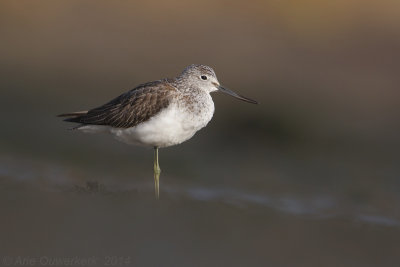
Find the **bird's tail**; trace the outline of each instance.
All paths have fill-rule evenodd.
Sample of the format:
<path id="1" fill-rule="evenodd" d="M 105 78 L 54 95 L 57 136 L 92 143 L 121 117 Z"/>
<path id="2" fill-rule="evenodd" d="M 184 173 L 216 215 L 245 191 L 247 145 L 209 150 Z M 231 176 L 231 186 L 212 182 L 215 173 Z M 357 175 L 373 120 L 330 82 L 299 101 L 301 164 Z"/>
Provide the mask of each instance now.
<path id="1" fill-rule="evenodd" d="M 89 112 L 87 111 L 77 111 L 79 112 L 65 113 L 57 115 L 57 117 L 68 117 L 63 121 L 71 122 L 75 122 L 77 123 L 81 122 L 81 117 L 87 114 Z"/>

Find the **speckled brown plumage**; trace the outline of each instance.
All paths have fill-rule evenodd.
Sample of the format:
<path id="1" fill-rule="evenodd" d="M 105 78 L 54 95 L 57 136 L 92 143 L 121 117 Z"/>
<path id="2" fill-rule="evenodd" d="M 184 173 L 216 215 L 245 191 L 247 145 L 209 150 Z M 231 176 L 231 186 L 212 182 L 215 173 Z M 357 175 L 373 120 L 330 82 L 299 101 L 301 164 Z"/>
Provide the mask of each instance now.
<path id="1" fill-rule="evenodd" d="M 74 116 L 71 118 L 65 119 L 65 121 L 80 123 L 83 125 L 106 125 L 119 128 L 127 128 L 135 126 L 147 120 L 165 108 L 170 104 L 172 96 L 177 93 L 177 89 L 169 84 L 167 80 L 160 80 L 139 85 L 135 88 L 119 96 L 107 103 L 101 106 L 88 111 L 85 115 L 81 112 L 77 113 L 62 114 L 58 116 Z"/>

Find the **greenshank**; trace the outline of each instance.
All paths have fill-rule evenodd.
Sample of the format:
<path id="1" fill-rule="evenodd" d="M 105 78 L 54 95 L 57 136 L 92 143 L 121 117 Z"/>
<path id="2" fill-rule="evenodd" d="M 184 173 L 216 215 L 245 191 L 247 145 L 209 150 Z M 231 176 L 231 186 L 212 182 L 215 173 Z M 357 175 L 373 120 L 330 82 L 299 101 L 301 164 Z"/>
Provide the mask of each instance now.
<path id="1" fill-rule="evenodd" d="M 154 147 L 154 175 L 156 200 L 159 198 L 159 179 L 161 171 L 158 159 L 158 149 L 179 144 L 191 138 L 197 131 L 206 126 L 212 118 L 214 111 L 214 104 L 210 94 L 216 91 L 225 93 L 239 99 L 254 104 L 258 102 L 242 96 L 220 85 L 213 69 L 209 66 L 193 64 L 185 68 L 183 72 L 175 78 L 168 78 L 142 84 L 99 107 L 90 110 L 61 114 L 57 116 L 62 117 L 68 117 L 64 120 L 80 124 L 72 129 L 84 132 L 93 133 L 103 132 L 112 134 L 118 140 L 128 144 Z"/>

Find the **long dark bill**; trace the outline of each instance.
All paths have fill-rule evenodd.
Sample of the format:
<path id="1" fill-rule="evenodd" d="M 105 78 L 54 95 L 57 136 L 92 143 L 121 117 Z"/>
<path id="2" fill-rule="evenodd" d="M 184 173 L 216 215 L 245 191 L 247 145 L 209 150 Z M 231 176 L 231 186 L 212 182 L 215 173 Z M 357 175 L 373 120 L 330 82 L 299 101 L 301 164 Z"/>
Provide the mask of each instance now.
<path id="1" fill-rule="evenodd" d="M 246 102 L 254 104 L 258 104 L 258 102 L 254 100 L 247 98 L 243 96 L 239 95 L 236 93 L 230 90 L 219 85 L 218 86 L 218 90 L 222 92 L 230 95 L 236 98 Z"/>

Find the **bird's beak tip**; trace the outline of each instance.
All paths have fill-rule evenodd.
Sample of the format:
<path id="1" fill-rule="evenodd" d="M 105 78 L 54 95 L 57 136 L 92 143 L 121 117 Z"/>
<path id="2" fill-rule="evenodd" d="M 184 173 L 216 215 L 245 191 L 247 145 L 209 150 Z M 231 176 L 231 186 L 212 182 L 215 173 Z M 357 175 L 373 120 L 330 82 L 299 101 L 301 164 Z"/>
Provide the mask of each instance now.
<path id="1" fill-rule="evenodd" d="M 232 96 L 240 100 L 250 103 L 254 104 L 258 104 L 258 102 L 256 101 L 243 96 L 239 95 L 236 93 L 220 85 L 217 86 L 217 87 L 219 91 L 223 92 Z"/>

